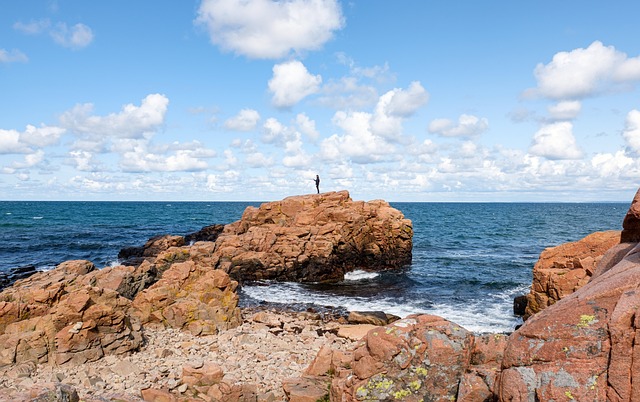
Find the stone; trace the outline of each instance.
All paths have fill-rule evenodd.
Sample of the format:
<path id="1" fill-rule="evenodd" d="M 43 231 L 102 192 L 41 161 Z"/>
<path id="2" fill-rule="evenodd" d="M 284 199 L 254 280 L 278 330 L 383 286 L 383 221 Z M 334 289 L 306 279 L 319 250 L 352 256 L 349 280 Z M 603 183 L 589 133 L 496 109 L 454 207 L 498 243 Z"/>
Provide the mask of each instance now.
<path id="1" fill-rule="evenodd" d="M 323 400 L 328 396 L 328 381 L 324 379 L 313 377 L 300 377 L 283 380 L 283 388 L 288 401 L 291 402 L 315 402 Z"/>
<path id="2" fill-rule="evenodd" d="M 47 387 L 48 389 L 41 393 L 31 400 L 33 402 L 79 402 L 80 399 L 76 390 L 73 386 L 66 384 L 57 383 L 51 385 Z"/>
<path id="3" fill-rule="evenodd" d="M 607 231 L 605 232 L 595 232 L 576 242 L 572 242 L 545 249 L 541 254 L 533 270 L 533 280 L 531 290 L 527 297 L 527 303 L 524 316 L 525 320 L 570 294 L 586 284 L 596 270 L 598 264 L 607 250 L 618 244 L 620 240 L 620 231 Z"/>
<path id="4" fill-rule="evenodd" d="M 171 327 L 188 331 L 195 335 L 208 335 L 237 326 L 241 321 L 238 307 L 237 282 L 231 281 L 228 275 L 224 271 L 212 269 L 190 259 L 186 261 L 174 263 L 164 272 L 161 279 L 148 288 L 139 293 L 132 302 L 131 314 L 139 318 L 143 325 L 154 325 Z"/>
<path id="5" fill-rule="evenodd" d="M 593 279 L 586 285 L 527 320 L 523 326 L 511 335 L 504 354 L 503 369 L 499 379 L 497 394 L 502 400 L 526 400 L 530 398 L 545 400 L 565 398 L 569 395 L 576 400 L 606 400 L 633 401 L 640 396 L 640 391 L 632 384 L 640 382 L 640 375 L 633 358 L 640 355 L 635 346 L 636 334 L 640 326 L 636 319 L 640 308 L 640 294 L 637 290 L 637 285 L 640 281 L 640 249 L 637 244 L 632 250 L 618 261 L 613 261 L 610 269 Z"/>
<path id="6" fill-rule="evenodd" d="M 369 324 L 377 326 L 383 326 L 388 324 L 389 322 L 387 315 L 381 311 L 350 311 L 347 319 L 350 324 Z"/>
<path id="7" fill-rule="evenodd" d="M 151 388 L 141 389 L 141 395 L 142 399 L 146 402 L 178 402 L 178 398 L 167 390 Z"/>
<path id="8" fill-rule="evenodd" d="M 356 341 L 361 339 L 371 330 L 378 327 L 378 326 L 370 324 L 361 324 L 359 325 L 343 325 L 338 327 L 337 337 L 339 337 Z"/>
<path id="9" fill-rule="evenodd" d="M 11 287 L 0 292 L 0 366 L 30 361 L 36 363 L 55 362 L 60 365 L 67 362 L 82 363 L 96 360 L 107 354 L 124 354 L 137 350 L 142 344 L 141 328 L 133 329 L 136 319 L 127 313 L 130 302 L 111 289 L 95 286 L 105 274 L 97 270 L 91 262 L 76 260 L 62 263 L 50 271 L 36 273 L 29 278 L 18 281 Z"/>
<path id="10" fill-rule="evenodd" d="M 411 221 L 403 217 L 402 213 L 381 200 L 366 202 L 351 200 L 348 191 L 289 197 L 281 201 L 265 203 L 258 208 L 248 207 L 240 220 L 226 226 L 217 239 L 215 252 L 218 257 L 216 268 L 222 269 L 237 281 L 273 279 L 277 280 L 306 282 L 338 281 L 343 279 L 345 273 L 353 270 L 380 271 L 400 268 L 410 264 L 413 232 Z"/>
<path id="11" fill-rule="evenodd" d="M 400 399 L 408 401 L 437 400 L 454 400 L 458 393 L 458 385 L 463 375 L 469 369 L 473 339 L 473 334 L 458 326 L 437 316 L 427 315 L 413 315 L 384 327 L 378 327 L 369 331 L 358 348 L 353 353 L 351 364 L 351 373 L 333 379 L 331 386 L 331 400 L 351 401 L 362 400 L 389 400 Z"/>

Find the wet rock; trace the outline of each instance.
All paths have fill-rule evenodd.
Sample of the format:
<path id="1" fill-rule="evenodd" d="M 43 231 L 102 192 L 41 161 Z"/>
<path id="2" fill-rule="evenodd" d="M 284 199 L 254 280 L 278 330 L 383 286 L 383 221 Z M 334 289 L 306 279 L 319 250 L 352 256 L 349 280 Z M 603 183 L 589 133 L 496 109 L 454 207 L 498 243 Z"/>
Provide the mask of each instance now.
<path id="1" fill-rule="evenodd" d="M 217 224 L 213 225 L 207 226 L 196 232 L 189 234 L 185 236 L 185 244 L 191 244 L 200 241 L 215 242 L 220 234 L 224 229 L 224 225 Z"/>
<path id="2" fill-rule="evenodd" d="M 350 324 L 369 324 L 379 326 L 383 326 L 388 324 L 389 320 L 388 315 L 381 311 L 350 311 L 347 319 Z"/>
<path id="3" fill-rule="evenodd" d="M 1 290 L 13 284 L 16 280 L 27 278 L 33 274 L 37 272 L 35 265 L 25 265 L 27 266 L 16 267 L 18 268 L 9 269 L 6 271 L 0 271 L 0 290 Z"/>

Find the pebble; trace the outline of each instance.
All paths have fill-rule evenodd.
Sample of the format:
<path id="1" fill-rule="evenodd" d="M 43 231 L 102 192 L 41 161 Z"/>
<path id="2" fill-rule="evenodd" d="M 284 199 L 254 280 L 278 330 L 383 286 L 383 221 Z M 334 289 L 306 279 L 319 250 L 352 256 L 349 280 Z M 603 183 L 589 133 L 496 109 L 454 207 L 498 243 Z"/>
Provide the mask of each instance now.
<path id="1" fill-rule="evenodd" d="M 224 382 L 254 384 L 263 401 L 285 401 L 282 382 L 286 378 L 301 376 L 316 356 L 319 349 L 326 344 L 335 349 L 346 350 L 355 347 L 355 342 L 341 338 L 328 330 L 335 324 L 322 322 L 318 316 L 311 314 L 305 315 L 283 312 L 263 311 L 256 317 L 261 321 L 285 327 L 276 332 L 262 322 L 251 320 L 257 313 L 245 311 L 242 326 L 201 338 L 176 329 L 145 329 L 146 345 L 138 352 L 130 356 L 107 356 L 97 361 L 78 366 L 64 365 L 55 367 L 51 365 L 39 365 L 26 377 L 6 376 L 10 369 L 0 370 L 0 386 L 26 392 L 35 385 L 49 383 L 53 378 L 76 387 L 81 399 L 88 397 L 109 399 L 110 395 L 125 395 L 134 400 L 141 397 L 141 389 L 152 387 L 170 389 L 180 394 L 187 392 L 187 385 L 181 382 L 182 368 L 188 365 L 198 369 L 210 362 L 223 368 Z"/>

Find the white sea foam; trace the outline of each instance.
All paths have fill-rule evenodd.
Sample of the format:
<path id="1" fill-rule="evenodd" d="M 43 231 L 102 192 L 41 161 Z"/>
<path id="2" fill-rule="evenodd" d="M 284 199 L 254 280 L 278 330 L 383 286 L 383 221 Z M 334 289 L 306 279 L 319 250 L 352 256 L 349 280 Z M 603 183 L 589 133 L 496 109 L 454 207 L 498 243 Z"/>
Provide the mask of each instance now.
<path id="1" fill-rule="evenodd" d="M 316 291 L 297 283 L 272 283 L 268 285 L 250 285 L 242 287 L 244 294 L 257 301 L 288 304 L 308 304 L 327 307 L 340 307 L 352 311 L 381 311 L 399 316 L 403 318 L 411 314 L 432 314 L 440 316 L 461 326 L 472 332 L 481 333 L 492 333 L 511 332 L 522 320 L 512 314 L 512 300 L 515 295 L 524 293 L 524 289 L 520 288 L 488 295 L 482 300 L 473 300 L 456 305 L 442 304 L 436 304 L 426 308 L 410 302 L 400 302 L 396 299 L 391 297 L 372 298 L 368 297 L 338 295 Z"/>
<path id="2" fill-rule="evenodd" d="M 36 216 L 32 217 L 32 219 L 37 220 L 43 219 L 43 216 Z"/>
<path id="3" fill-rule="evenodd" d="M 344 280 L 347 281 L 356 281 L 375 278 L 379 276 L 379 274 L 375 272 L 368 272 L 361 270 L 356 270 L 349 272 L 344 275 Z"/>

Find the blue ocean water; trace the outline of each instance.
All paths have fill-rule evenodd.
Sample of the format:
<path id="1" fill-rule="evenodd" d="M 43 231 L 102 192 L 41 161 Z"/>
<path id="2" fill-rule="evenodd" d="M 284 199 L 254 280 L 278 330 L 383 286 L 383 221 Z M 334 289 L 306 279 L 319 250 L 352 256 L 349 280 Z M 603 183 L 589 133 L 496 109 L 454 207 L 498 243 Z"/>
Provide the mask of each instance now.
<path id="1" fill-rule="evenodd" d="M 509 332 L 520 322 L 512 313 L 513 297 L 528 292 L 533 265 L 544 248 L 579 239 L 594 231 L 618 230 L 629 205 L 623 203 L 391 203 L 413 221 L 414 231 L 413 263 L 401 272 L 374 274 L 361 272 L 352 274 L 342 283 L 329 285 L 323 284 L 273 283 L 244 286 L 241 292 L 242 303 L 249 304 L 265 301 L 282 303 L 342 307 L 352 310 L 380 310 L 402 316 L 420 312 L 440 315 L 476 332 Z M 88 259 L 100 267 L 116 264 L 118 251 L 124 247 L 142 245 L 150 237 L 162 234 L 188 234 L 213 223 L 229 223 L 240 218 L 245 207 L 259 203 L 229 202 L 0 202 L 0 270 L 7 271 L 30 263 L 43 270 L 69 259 Z"/>

